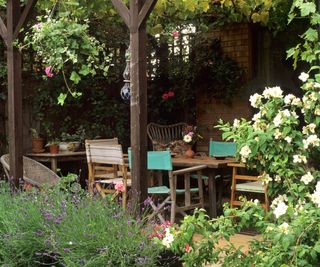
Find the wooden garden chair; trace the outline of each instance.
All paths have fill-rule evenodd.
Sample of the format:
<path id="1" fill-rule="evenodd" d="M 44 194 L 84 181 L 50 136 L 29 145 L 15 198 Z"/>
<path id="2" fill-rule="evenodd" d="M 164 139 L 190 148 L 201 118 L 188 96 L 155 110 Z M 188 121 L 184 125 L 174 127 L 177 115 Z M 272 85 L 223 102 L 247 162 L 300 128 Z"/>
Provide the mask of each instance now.
<path id="1" fill-rule="evenodd" d="M 202 165 L 173 171 L 171 156 L 169 151 L 149 151 L 147 157 L 147 166 L 148 170 L 168 171 L 169 180 L 169 187 L 162 185 L 154 186 L 148 188 L 148 194 L 152 196 L 163 196 L 164 200 L 159 205 L 155 205 L 153 199 L 150 203 L 153 211 L 149 218 L 150 219 L 157 216 L 163 224 L 165 220 L 161 214 L 161 212 L 167 204 L 171 204 L 170 219 L 171 223 L 174 223 L 175 219 L 175 214 L 179 212 L 185 215 L 185 211 L 204 206 L 203 190 L 201 176 L 201 170 L 207 168 L 207 165 Z M 190 173 L 196 171 L 198 172 L 198 187 L 190 187 Z M 180 189 L 177 188 L 177 184 L 178 176 L 184 176 L 184 187 Z M 185 197 L 183 203 L 178 203 L 177 199 L 177 195 L 181 195 Z M 129 167 L 131 164 L 131 152 L 129 149 Z"/>
<path id="2" fill-rule="evenodd" d="M 227 165 L 233 168 L 232 175 L 232 181 L 231 196 L 230 203 L 231 207 L 237 206 L 241 206 L 241 201 L 237 200 L 236 199 L 236 192 L 241 192 L 242 194 L 249 193 L 253 193 L 264 194 L 264 203 L 262 204 L 266 210 L 267 212 L 269 209 L 269 203 L 267 191 L 267 185 L 263 185 L 262 181 L 260 180 L 259 180 L 258 176 L 252 175 L 248 175 L 240 174 L 239 171 L 240 169 L 244 169 L 247 167 L 243 164 L 239 163 L 231 163 Z"/>
<path id="3" fill-rule="evenodd" d="M 114 199 L 120 192 L 115 189 L 115 184 L 123 184 L 122 201 L 123 207 L 126 208 L 127 196 L 127 188 L 131 185 L 131 181 L 128 177 L 127 167 L 122 150 L 122 146 L 118 144 L 111 144 L 107 142 L 87 142 L 86 140 L 86 153 L 88 165 L 89 179 L 89 187 L 92 193 L 94 186 L 100 194 L 104 197 L 108 194 L 112 194 Z"/>
<path id="4" fill-rule="evenodd" d="M 183 129 L 187 126 L 187 123 L 182 122 L 175 124 L 167 125 L 163 125 L 157 124 L 152 122 L 147 125 L 147 134 L 153 146 L 153 150 L 159 150 L 159 147 L 168 145 L 171 142 L 178 140 L 182 140 L 183 136 L 182 131 L 183 133 Z"/>
<path id="5" fill-rule="evenodd" d="M 44 165 L 30 158 L 24 156 L 23 159 L 23 179 L 26 183 L 39 188 L 43 188 L 46 186 L 55 186 L 60 178 L 57 174 L 50 169 Z M 10 178 L 9 172 L 10 172 L 9 154 L 6 154 L 2 156 L 0 160 L 4 169 L 6 175 L 9 180 Z"/>

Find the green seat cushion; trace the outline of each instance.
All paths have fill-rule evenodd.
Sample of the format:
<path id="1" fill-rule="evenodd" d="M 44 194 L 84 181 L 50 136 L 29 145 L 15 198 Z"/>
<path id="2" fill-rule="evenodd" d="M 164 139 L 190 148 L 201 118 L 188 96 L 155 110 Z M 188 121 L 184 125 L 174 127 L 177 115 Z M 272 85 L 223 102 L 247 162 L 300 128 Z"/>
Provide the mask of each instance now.
<path id="1" fill-rule="evenodd" d="M 249 182 L 238 184 L 236 186 L 236 191 L 250 192 L 257 193 L 264 193 L 264 186 L 262 185 L 262 181 L 256 181 L 254 182 Z"/>
<path id="2" fill-rule="evenodd" d="M 157 187 L 152 187 L 148 188 L 148 194 L 168 194 L 170 193 L 170 189 L 166 186 L 155 186 Z"/>
<path id="3" fill-rule="evenodd" d="M 184 194 L 185 193 L 185 189 L 176 189 L 176 193 L 179 194 Z M 192 193 L 196 193 L 200 190 L 197 188 L 190 188 L 190 192 Z"/>

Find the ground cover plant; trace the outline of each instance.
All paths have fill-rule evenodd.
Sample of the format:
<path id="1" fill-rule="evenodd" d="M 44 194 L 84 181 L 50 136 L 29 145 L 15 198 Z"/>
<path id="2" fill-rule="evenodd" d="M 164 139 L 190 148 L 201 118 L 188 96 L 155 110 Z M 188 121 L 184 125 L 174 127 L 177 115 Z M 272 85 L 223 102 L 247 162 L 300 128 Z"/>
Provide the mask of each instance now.
<path id="1" fill-rule="evenodd" d="M 157 266 L 157 258 L 160 253 L 160 248 L 150 241 L 147 232 L 147 227 L 140 221 L 122 210 L 118 204 L 107 200 L 90 196 L 81 189 L 78 183 L 68 181 L 65 185 L 41 192 L 32 189 L 12 195 L 9 190 L 7 184 L 1 183 L 0 192 L 0 260 L 1 266 L 82 266 Z"/>

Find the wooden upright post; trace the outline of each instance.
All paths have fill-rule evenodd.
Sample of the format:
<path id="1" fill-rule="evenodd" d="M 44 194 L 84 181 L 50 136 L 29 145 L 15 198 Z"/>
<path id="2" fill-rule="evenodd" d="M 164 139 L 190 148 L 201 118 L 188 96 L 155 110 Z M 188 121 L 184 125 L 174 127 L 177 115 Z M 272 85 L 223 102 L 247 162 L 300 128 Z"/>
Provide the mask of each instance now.
<path id="1" fill-rule="evenodd" d="M 14 39 L 14 31 L 19 21 L 20 15 L 20 0 L 8 0 L 7 7 L 7 63 L 8 71 L 7 69 L 8 81 L 8 117 L 9 139 L 10 165 L 10 175 L 13 179 L 13 182 L 16 188 L 18 188 L 19 182 L 19 178 L 23 178 L 23 144 L 22 121 L 22 86 L 21 63 L 21 55 L 17 48 L 13 45 Z"/>
<path id="2" fill-rule="evenodd" d="M 132 168 L 131 173 L 133 194 L 137 194 L 139 197 L 133 200 L 140 203 L 147 198 L 147 135 L 146 131 L 147 121 L 147 100 L 146 45 L 146 20 L 154 7 L 156 0 L 129 0 L 130 9 L 120 0 L 112 0 L 114 5 L 126 23 L 130 31 L 130 48 L 131 56 L 130 61 L 131 109 L 131 137 L 132 159 Z"/>

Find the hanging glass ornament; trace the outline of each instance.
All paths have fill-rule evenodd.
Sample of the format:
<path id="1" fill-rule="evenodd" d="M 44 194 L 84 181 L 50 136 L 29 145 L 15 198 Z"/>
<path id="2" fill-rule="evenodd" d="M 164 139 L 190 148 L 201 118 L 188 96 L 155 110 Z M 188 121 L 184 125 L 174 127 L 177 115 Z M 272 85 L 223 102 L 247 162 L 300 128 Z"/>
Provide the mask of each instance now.
<path id="1" fill-rule="evenodd" d="M 125 69 L 123 73 L 124 83 L 125 83 L 123 87 L 121 89 L 120 94 L 122 99 L 125 100 L 130 100 L 131 95 L 130 80 L 130 46 L 126 51 L 125 58 L 126 56 L 126 65 Z"/>

